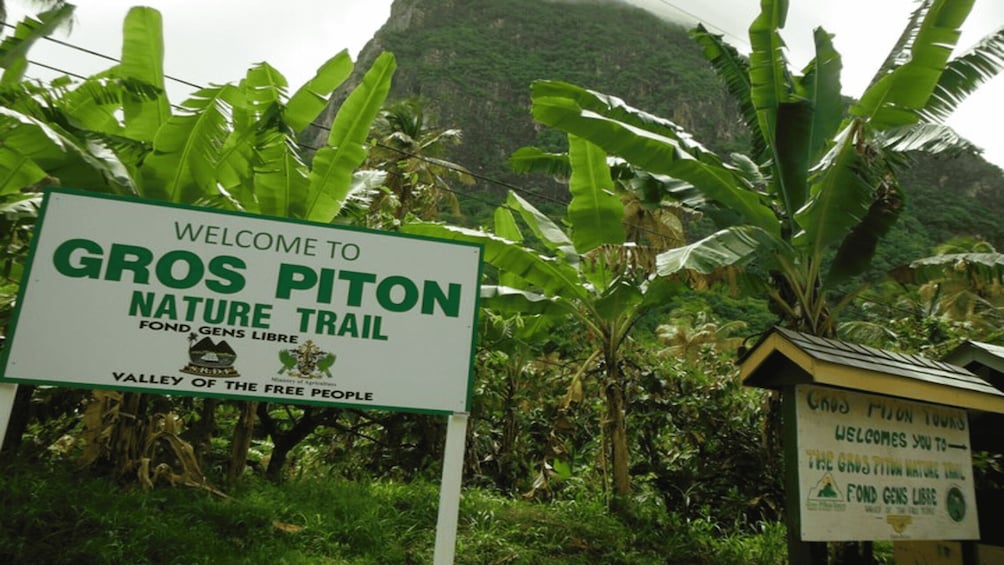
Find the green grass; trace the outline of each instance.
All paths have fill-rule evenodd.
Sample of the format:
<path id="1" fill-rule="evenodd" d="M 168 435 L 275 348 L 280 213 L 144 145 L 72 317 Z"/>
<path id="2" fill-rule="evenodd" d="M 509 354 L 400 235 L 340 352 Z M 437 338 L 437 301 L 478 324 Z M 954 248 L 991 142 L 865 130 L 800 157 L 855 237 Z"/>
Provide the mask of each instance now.
<path id="1" fill-rule="evenodd" d="M 342 479 L 301 479 L 278 486 L 256 479 L 248 479 L 227 499 L 189 488 L 159 488 L 149 492 L 119 486 L 103 478 L 89 477 L 65 468 L 19 467 L 0 474 L 0 562 L 41 564 L 142 563 L 179 563 L 393 564 L 432 563 L 438 500 L 437 483 L 352 482 Z M 545 562 L 574 564 L 755 563 L 783 563 L 784 527 L 766 523 L 759 534 L 728 535 L 711 523 L 685 522 L 655 505 L 638 505 L 630 518 L 619 518 L 607 513 L 601 500 L 539 502 L 508 499 L 482 490 L 465 489 L 460 514 L 456 564 L 528 564 Z"/>

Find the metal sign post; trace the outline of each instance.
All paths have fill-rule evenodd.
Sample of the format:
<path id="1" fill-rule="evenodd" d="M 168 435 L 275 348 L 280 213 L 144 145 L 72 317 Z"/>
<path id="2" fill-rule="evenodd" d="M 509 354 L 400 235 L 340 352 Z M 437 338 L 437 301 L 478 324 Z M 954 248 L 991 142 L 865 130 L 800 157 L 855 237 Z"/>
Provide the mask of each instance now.
<path id="1" fill-rule="evenodd" d="M 441 485 L 434 555 L 434 565 L 449 565 L 453 563 L 455 554 L 460 497 L 468 417 L 468 413 L 454 413 L 448 420 Z"/>
<path id="2" fill-rule="evenodd" d="M 0 383 L 0 449 L 2 449 L 6 434 L 12 414 L 17 388 L 17 384 Z"/>

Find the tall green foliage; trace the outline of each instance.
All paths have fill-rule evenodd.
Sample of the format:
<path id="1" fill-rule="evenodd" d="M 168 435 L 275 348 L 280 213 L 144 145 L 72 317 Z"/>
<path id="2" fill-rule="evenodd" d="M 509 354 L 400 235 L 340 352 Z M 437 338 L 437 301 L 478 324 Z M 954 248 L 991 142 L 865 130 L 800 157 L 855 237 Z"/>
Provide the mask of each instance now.
<path id="1" fill-rule="evenodd" d="M 592 354 L 576 377 L 580 379 L 593 363 L 602 362 L 601 392 L 605 409 L 603 431 L 610 463 L 613 506 L 618 507 L 631 492 L 629 466 L 626 392 L 632 379 L 624 367 L 623 350 L 638 318 L 679 291 L 682 286 L 665 278 L 654 277 L 651 248 L 626 240 L 624 205 L 616 194 L 605 152 L 582 138 L 570 135 L 568 161 L 570 165 L 569 187 L 572 197 L 567 216 L 570 235 L 520 196 L 510 192 L 506 204 L 496 210 L 494 235 L 426 222 L 409 224 L 403 228 L 406 232 L 483 243 L 486 261 L 498 270 L 498 284 L 482 287 L 482 305 L 498 312 L 538 316 L 551 320 L 572 319 L 586 331 Z M 540 245 L 540 251 L 526 246 L 530 237 Z M 530 233 L 522 233 L 520 221 Z"/>
<path id="2" fill-rule="evenodd" d="M 0 65 L 6 69 L 0 90 L 0 204 L 7 213 L 5 243 L 20 243 L 35 214 L 44 187 L 53 185 L 330 223 L 339 215 L 346 200 L 380 180 L 380 175 L 356 173 L 366 158 L 368 132 L 386 98 L 397 63 L 390 53 L 379 55 L 338 111 L 326 142 L 312 157 L 296 137 L 321 114 L 331 94 L 350 74 L 354 65 L 344 50 L 321 66 L 315 77 L 290 96 L 285 77 L 264 62 L 251 68 L 241 82 L 200 89 L 178 107 L 169 104 L 163 71 L 164 49 L 160 13 L 148 7 L 131 8 L 124 22 L 122 55 L 118 65 L 77 82 L 61 78 L 48 86 L 21 81 L 27 48 L 65 19 L 73 8 L 66 6 L 24 24 L 0 46 Z M 157 413 L 142 421 L 143 402 L 133 392 L 90 406 L 117 414 L 121 405 L 141 423 L 94 413 L 89 430 L 92 439 L 112 437 L 111 443 L 91 441 L 91 448 L 108 447 L 108 453 L 88 453 L 90 460 L 110 456 L 120 473 L 132 472 L 148 454 L 136 449 L 152 449 L 143 434 L 159 426 Z M 245 406 L 244 429 L 237 429 L 233 463 L 243 468 L 254 414 L 254 406 Z M 8 260 L 5 271 L 12 283 L 19 279 L 21 255 Z M 4 296 L 13 296 L 12 284 L 3 286 Z M 184 476 L 200 475 L 187 467 Z M 178 454 L 178 460 L 195 462 Z"/>
<path id="3" fill-rule="evenodd" d="M 749 282 L 771 298 L 772 305 L 788 326 L 815 334 L 833 335 L 833 304 L 827 292 L 867 268 L 878 242 L 896 221 L 905 200 L 897 177 L 906 151 L 943 151 L 968 147 L 940 121 L 980 84 L 1003 69 L 1004 29 L 989 36 L 962 57 L 950 58 L 971 5 L 971 1 L 926 0 L 918 4 L 902 35 L 868 89 L 845 118 L 840 96 L 840 60 L 828 34 L 821 30 L 815 32 L 816 56 L 800 74 L 789 70 L 780 33 L 785 24 L 788 0 L 761 0 L 761 11 L 748 30 L 753 51 L 747 61 L 732 47 L 700 26 L 692 33 L 734 97 L 754 138 L 753 153 L 726 162 L 700 145 L 678 125 L 634 109 L 614 98 L 565 83 L 544 81 L 533 84 L 533 115 L 538 121 L 585 138 L 642 169 L 686 181 L 706 199 L 699 204 L 723 229 L 707 238 L 659 256 L 658 271 L 666 276 L 686 269 L 706 273 L 725 266 L 744 266 L 756 261 L 765 277 L 751 277 Z M 670 199 L 682 193 L 666 191 L 662 196 Z"/>
<path id="4" fill-rule="evenodd" d="M 308 166 L 310 154 L 295 138 L 321 113 L 332 91 L 347 78 L 354 65 L 344 51 L 321 66 L 315 77 L 289 96 L 285 77 L 264 62 L 251 68 L 240 83 L 202 88 L 176 108 L 169 103 L 163 73 L 163 42 L 159 12 L 149 8 L 132 8 L 125 19 L 121 63 L 76 83 L 60 79 L 49 90 L 25 83 L 6 83 L 2 92 L 3 112 L 2 123 L 11 139 L 0 156 L 0 171 L 5 179 L 0 194 L 12 199 L 49 175 L 65 186 L 249 211 L 329 223 L 340 211 L 342 204 L 359 185 L 353 174 L 366 158 L 365 141 L 370 127 L 386 97 L 396 64 L 389 52 L 379 56 L 337 113 L 330 135 Z M 50 24 L 33 27 L 39 35 L 51 30 Z M 43 97 L 30 96 L 41 90 Z"/>

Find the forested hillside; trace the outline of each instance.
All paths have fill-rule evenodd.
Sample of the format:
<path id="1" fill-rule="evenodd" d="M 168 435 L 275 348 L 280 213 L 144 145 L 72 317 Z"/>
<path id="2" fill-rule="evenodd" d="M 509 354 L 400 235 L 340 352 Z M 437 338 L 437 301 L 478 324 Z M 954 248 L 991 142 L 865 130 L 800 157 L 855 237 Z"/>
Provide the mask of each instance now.
<path id="1" fill-rule="evenodd" d="M 364 68 L 383 50 L 394 52 L 400 65 L 392 87 L 392 98 L 422 97 L 439 126 L 463 129 L 464 143 L 451 149 L 448 158 L 484 178 L 464 190 L 476 194 L 460 202 L 476 221 L 506 189 L 504 183 L 562 200 L 568 191 L 545 178 L 513 174 L 505 163 L 515 149 L 529 144 L 555 150 L 564 143 L 564 135 L 534 123 L 529 112 L 529 85 L 533 80 L 546 78 L 567 81 L 622 98 L 627 104 L 675 121 L 717 152 L 744 151 L 748 137 L 729 97 L 684 27 L 663 21 L 638 8 L 610 0 L 587 2 L 555 2 L 532 0 L 395 0 L 390 18 L 360 55 L 359 68 Z M 880 270 L 930 253 L 931 247 L 959 234 L 984 238 L 999 249 L 1004 248 L 1004 229 L 996 219 L 996 210 L 1004 210 L 1004 173 L 975 155 L 950 159 L 922 157 L 902 177 L 907 197 L 906 211 L 888 238 L 882 242 L 875 266 Z M 546 198 L 535 202 L 548 209 Z"/>

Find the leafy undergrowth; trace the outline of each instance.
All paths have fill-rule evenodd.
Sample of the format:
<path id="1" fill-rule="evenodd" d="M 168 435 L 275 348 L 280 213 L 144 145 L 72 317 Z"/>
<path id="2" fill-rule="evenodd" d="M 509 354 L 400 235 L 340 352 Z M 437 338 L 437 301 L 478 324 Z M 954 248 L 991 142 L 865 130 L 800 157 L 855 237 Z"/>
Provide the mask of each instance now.
<path id="1" fill-rule="evenodd" d="M 432 562 L 438 501 L 438 485 L 429 483 L 353 482 L 340 479 L 300 479 L 279 486 L 249 478 L 227 499 L 189 488 L 160 488 L 150 491 L 124 488 L 104 478 L 88 477 L 64 468 L 35 467 L 7 469 L 0 478 L 0 563 L 75 563 L 172 563 L 403 564 Z M 580 563 L 584 564 L 747 563 L 782 563 L 785 551 L 783 526 L 762 523 L 760 533 L 726 534 L 712 523 L 683 521 L 657 508 L 638 507 L 627 519 L 610 515 L 600 501 L 534 502 L 508 499 L 485 491 L 467 489 L 461 505 L 456 562 L 462 564 Z"/>

